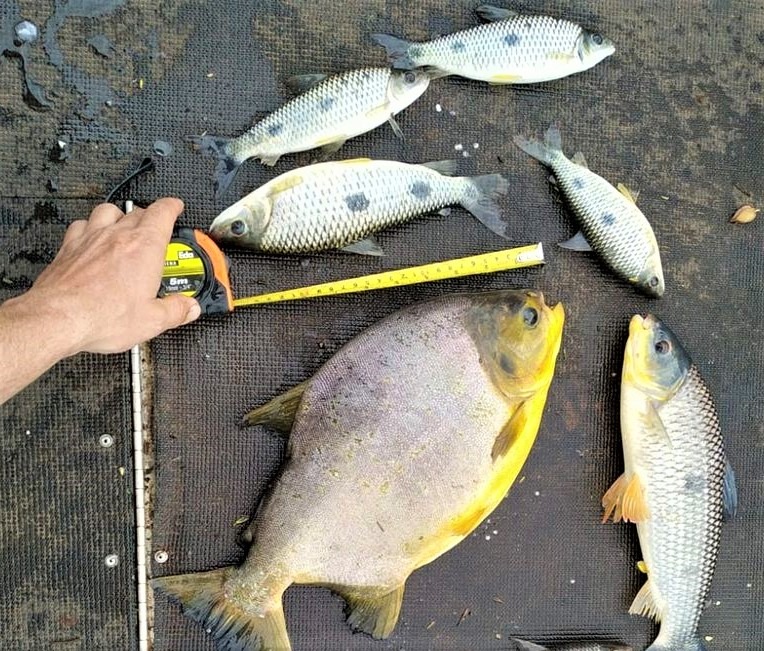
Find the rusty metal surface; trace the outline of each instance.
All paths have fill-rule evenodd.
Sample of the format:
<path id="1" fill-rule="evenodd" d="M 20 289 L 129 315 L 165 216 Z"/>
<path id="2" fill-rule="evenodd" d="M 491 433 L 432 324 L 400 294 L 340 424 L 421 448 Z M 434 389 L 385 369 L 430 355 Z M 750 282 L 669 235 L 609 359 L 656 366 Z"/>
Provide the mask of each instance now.
<path id="1" fill-rule="evenodd" d="M 295 651 L 319 649 L 507 649 L 512 635 L 548 642 L 585 637 L 615 638 L 644 649 L 656 631 L 650 622 L 625 613 L 643 578 L 634 565 L 640 556 L 633 527 L 599 525 L 599 498 L 622 467 L 618 426 L 618 382 L 628 319 L 633 312 L 656 311 L 682 338 L 715 393 L 740 491 L 741 513 L 724 528 L 720 561 L 701 629 L 710 650 L 739 651 L 764 648 L 759 623 L 764 620 L 764 489 L 764 419 L 758 394 L 763 378 L 761 277 L 764 270 L 761 223 L 734 227 L 725 222 L 736 206 L 735 185 L 762 201 L 764 5 L 761 1 L 567 3 L 526 1 L 519 8 L 564 16 L 601 31 L 616 42 L 616 54 L 591 71 L 559 81 L 521 88 L 494 87 L 459 79 L 438 80 L 399 120 L 407 139 L 401 143 L 386 127 L 351 141 L 341 151 L 341 157 L 388 157 L 415 162 L 453 157 L 459 143 L 472 155 L 459 160 L 464 173 L 503 172 L 512 188 L 502 203 L 514 243 L 544 241 L 548 259 L 546 268 L 240 312 L 227 319 L 196 324 L 155 341 L 157 493 L 153 548 L 168 550 L 170 561 L 152 569 L 163 574 L 202 570 L 242 561 L 246 552 L 236 544 L 238 518 L 250 514 L 283 459 L 285 443 L 262 429 L 239 430 L 242 413 L 307 377 L 352 335 L 397 308 L 447 291 L 533 285 L 566 305 L 568 315 L 564 345 L 539 438 L 519 481 L 491 518 L 461 545 L 410 577 L 398 629 L 382 643 L 350 632 L 343 622 L 341 601 L 322 588 L 292 588 L 286 594 L 286 616 Z M 205 131 L 233 136 L 288 97 L 281 81 L 292 74 L 333 71 L 385 61 L 367 36 L 377 30 L 419 39 L 476 24 L 471 2 L 327 2 L 229 0 L 225 3 L 133 2 L 97 19 L 71 18 L 59 31 L 68 60 L 108 82 L 119 102 L 91 120 L 76 116 L 81 95 L 66 84 L 63 72 L 47 68 L 41 52 L 35 76 L 60 94 L 52 112 L 32 113 L 20 98 L 18 67 L 3 60 L 0 67 L 0 142 L 3 147 L 1 203 L 31 218 L 52 174 L 61 186 L 55 199 L 63 221 L 75 219 L 161 137 L 176 149 L 136 191 L 137 200 L 178 193 L 187 203 L 183 224 L 206 226 L 221 207 L 212 200 L 212 163 L 189 150 L 182 139 Z M 511 144 L 511 135 L 541 133 L 553 120 L 560 123 L 566 152 L 583 151 L 595 172 L 640 190 L 639 204 L 652 223 L 662 249 L 667 286 L 665 299 L 651 302 L 613 278 L 591 257 L 557 250 L 553 245 L 576 230 L 550 188 L 545 171 Z M 379 238 L 388 255 L 379 261 L 337 253 L 283 258 L 232 253 L 235 290 L 242 295 L 475 253 L 506 246 L 459 209 L 448 218 L 434 217 L 391 230 Z M 214 648 L 203 632 L 161 597 L 155 606 L 157 651 L 206 651 Z M 46 391 L 54 391 L 71 415 L 71 378 L 65 368 L 15 400 L 28 413 L 44 412 Z M 286 157 L 274 171 L 248 162 L 234 184 L 233 197 L 311 158 L 305 154 Z M 9 630 L 26 625 L 35 602 L 14 592 L 3 600 Z M 95 373 L 78 416 L 84 427 L 109 407 L 97 401 L 104 379 Z M 6 276 L 34 278 L 44 260 L 20 261 L 2 251 L 0 268 Z M 61 129 L 75 123 L 67 133 L 76 144 L 71 161 L 51 163 L 46 154 Z M 101 60 L 82 42 L 100 30 L 118 46 L 113 59 Z M 19 503 L 0 526 L 3 540 L 15 532 L 25 507 Z M 57 595 L 88 594 L 85 585 L 72 579 Z M 29 548 L 48 554 L 53 542 L 29 537 Z M 44 576 L 32 584 L 33 599 L 47 599 Z M 50 490 L 29 474 L 30 490 L 46 495 Z M 22 422 L 4 407 L 4 426 L 15 427 Z M 83 433 L 54 426 L 63 442 Z M 97 614 L 100 597 L 89 595 L 85 611 Z M 69 499 L 77 490 L 65 482 L 55 488 Z M 95 362 L 117 371 L 122 361 L 112 358 Z M 16 441 L 17 455 L 29 454 L 29 442 Z M 40 237 L 52 248 L 60 231 Z M 48 12 L 27 2 L 27 15 Z M 29 203 L 11 202 L 13 196 L 33 197 Z M 59 562 L 54 571 L 72 577 Z"/>

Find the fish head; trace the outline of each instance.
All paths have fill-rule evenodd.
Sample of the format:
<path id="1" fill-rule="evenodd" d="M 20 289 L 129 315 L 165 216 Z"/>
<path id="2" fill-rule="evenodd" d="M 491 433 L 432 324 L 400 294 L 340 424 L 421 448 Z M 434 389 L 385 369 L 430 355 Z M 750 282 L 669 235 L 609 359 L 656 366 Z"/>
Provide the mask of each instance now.
<path id="1" fill-rule="evenodd" d="M 636 285 L 649 296 L 656 298 L 662 297 L 665 291 L 665 283 L 660 258 L 656 248 L 655 252 L 648 258 L 643 269 L 638 276 L 636 281 Z"/>
<path id="2" fill-rule="evenodd" d="M 483 362 L 494 382 L 504 395 L 514 398 L 530 396 L 551 383 L 557 356 L 561 343 L 564 320 L 564 311 L 562 303 L 550 308 L 545 302 L 542 293 L 531 290 L 493 292 L 485 295 L 474 315 L 471 329 Z"/>
<path id="3" fill-rule="evenodd" d="M 426 71 L 422 69 L 413 69 L 415 70 L 397 71 L 391 71 L 387 89 L 387 99 L 391 108 L 392 114 L 396 114 L 410 105 L 420 97 L 428 88 L 431 78 L 430 74 Z"/>
<path id="4" fill-rule="evenodd" d="M 223 211 L 214 219 L 209 229 L 209 234 L 216 242 L 244 247 L 257 248 L 270 220 L 271 212 L 270 202 L 252 193 Z"/>
<path id="5" fill-rule="evenodd" d="M 675 334 L 664 324 L 652 315 L 643 316 L 636 315 L 631 318 L 624 360 L 623 381 L 630 383 L 652 399 L 661 402 L 665 402 L 675 395 L 683 383 L 692 364 L 690 357 Z"/>
<path id="6" fill-rule="evenodd" d="M 578 39 L 576 51 L 581 62 L 587 68 L 591 68 L 615 52 L 615 45 L 611 40 L 598 33 L 591 32 L 587 30 L 583 30 Z"/>

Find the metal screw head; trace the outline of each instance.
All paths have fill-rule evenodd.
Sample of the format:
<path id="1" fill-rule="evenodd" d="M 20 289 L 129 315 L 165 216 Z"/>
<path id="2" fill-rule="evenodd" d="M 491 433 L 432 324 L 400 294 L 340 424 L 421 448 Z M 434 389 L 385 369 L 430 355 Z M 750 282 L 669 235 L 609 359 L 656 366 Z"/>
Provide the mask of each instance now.
<path id="1" fill-rule="evenodd" d="M 99 443 L 102 447 L 107 448 L 111 447 L 115 441 L 111 435 L 105 434 L 99 438 Z"/>
<path id="2" fill-rule="evenodd" d="M 119 563 L 119 556 L 116 554 L 109 554 L 104 560 L 106 566 L 110 568 L 116 567 Z"/>
<path id="3" fill-rule="evenodd" d="M 167 551 L 163 550 L 158 550 L 154 555 L 154 559 L 158 564 L 162 564 L 166 563 L 169 559 L 169 555 Z"/>

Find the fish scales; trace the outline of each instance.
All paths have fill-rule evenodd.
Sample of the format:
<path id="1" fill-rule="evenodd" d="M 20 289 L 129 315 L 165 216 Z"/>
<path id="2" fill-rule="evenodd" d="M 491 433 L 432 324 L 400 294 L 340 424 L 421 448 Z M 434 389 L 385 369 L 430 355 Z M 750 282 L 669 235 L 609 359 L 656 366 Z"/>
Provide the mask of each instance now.
<path id="1" fill-rule="evenodd" d="M 663 433 L 652 431 L 649 438 L 632 451 L 642 479 L 650 516 L 646 521 L 637 523 L 640 544 L 648 570 L 648 576 L 658 603 L 666 605 L 659 637 L 655 643 L 657 648 L 682 649 L 694 640 L 703 608 L 708 595 L 718 554 L 722 523 L 722 500 L 725 456 L 720 425 L 712 397 L 694 364 L 689 370 L 686 381 L 675 397 L 660 408 L 660 416 L 670 443 Z"/>
<path id="2" fill-rule="evenodd" d="M 427 43 L 414 45 L 411 52 L 412 58 L 420 65 L 430 65 L 446 71 L 456 71 L 460 74 L 468 73 L 474 77 L 489 77 L 542 67 L 556 56 L 566 53 L 573 53 L 583 30 L 578 24 L 548 16 L 517 16 L 507 20 L 483 24 L 467 30 L 444 36 Z"/>
<path id="3" fill-rule="evenodd" d="M 261 247 L 265 251 L 282 252 L 307 251 L 320 247 L 339 248 L 365 238 L 373 232 L 460 201 L 467 187 L 464 179 L 446 177 L 424 167 L 393 165 L 368 165 L 357 168 L 328 168 L 306 182 L 277 197 L 274 202 L 272 219 L 262 238 Z"/>

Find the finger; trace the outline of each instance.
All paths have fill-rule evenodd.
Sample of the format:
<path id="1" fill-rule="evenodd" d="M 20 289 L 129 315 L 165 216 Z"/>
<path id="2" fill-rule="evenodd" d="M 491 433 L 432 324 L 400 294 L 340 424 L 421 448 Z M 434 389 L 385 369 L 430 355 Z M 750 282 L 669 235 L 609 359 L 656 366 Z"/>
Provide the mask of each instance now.
<path id="1" fill-rule="evenodd" d="M 85 231 L 88 223 L 87 220 L 76 220 L 71 222 L 66 231 L 62 243 L 62 245 L 75 241 L 81 237 Z"/>
<path id="2" fill-rule="evenodd" d="M 179 294 L 174 294 L 159 299 L 155 299 L 152 305 L 152 309 L 154 312 L 153 318 L 148 321 L 152 323 L 159 329 L 151 335 L 155 336 L 169 329 L 175 328 L 189 323 L 197 319 L 201 313 L 201 308 L 199 304 L 195 299 Z"/>
<path id="3" fill-rule="evenodd" d="M 184 205 L 181 199 L 168 197 L 157 200 L 145 209 L 135 215 L 135 217 L 131 214 L 130 216 L 134 221 L 136 227 L 147 232 L 155 232 L 164 246 L 170 240 L 175 223 L 183 210 Z"/>
<path id="4" fill-rule="evenodd" d="M 102 203 L 93 210 L 88 220 L 88 230 L 92 230 L 101 229 L 113 225 L 125 215 L 118 207 L 113 204 L 106 203 Z"/>

